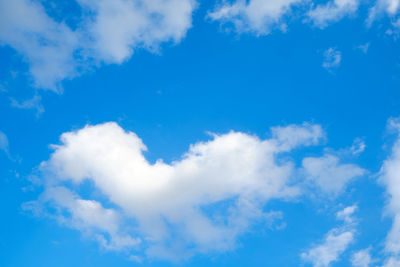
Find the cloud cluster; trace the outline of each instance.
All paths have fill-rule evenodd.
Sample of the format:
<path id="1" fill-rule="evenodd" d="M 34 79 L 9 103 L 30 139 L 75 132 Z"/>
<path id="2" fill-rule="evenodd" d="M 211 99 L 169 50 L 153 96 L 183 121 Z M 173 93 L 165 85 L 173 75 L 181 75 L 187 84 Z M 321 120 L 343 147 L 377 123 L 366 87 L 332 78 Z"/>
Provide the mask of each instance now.
<path id="1" fill-rule="evenodd" d="M 81 70 L 100 63 L 121 63 L 130 58 L 135 48 L 143 48 L 155 51 L 162 42 L 178 42 L 185 36 L 186 32 L 191 26 L 192 12 L 196 6 L 195 0 L 102 0 L 98 1 L 90 0 L 76 0 L 82 14 L 80 21 L 75 28 L 66 24 L 67 15 L 60 21 L 50 16 L 40 1 L 30 0 L 0 0 L 0 44 L 10 46 L 20 53 L 29 65 L 30 74 L 33 78 L 34 86 L 45 89 L 60 90 L 59 85 L 60 81 L 77 76 Z"/>
<path id="2" fill-rule="evenodd" d="M 29 67 L 29 72 L 32 78 L 32 85 L 38 88 L 61 91 L 60 81 L 78 76 L 86 70 L 102 64 L 120 64 L 128 60 L 136 49 L 146 49 L 150 51 L 157 51 L 162 43 L 179 43 L 192 25 L 192 15 L 198 4 L 196 0 L 78 0 L 68 3 L 78 7 L 64 10 L 75 10 L 62 14 L 61 18 L 53 15 L 59 6 L 46 5 L 40 0 L 0 0 L 0 45 L 10 46 L 18 52 Z M 213 21 L 232 24 L 238 33 L 249 32 L 256 35 L 266 35 L 275 29 L 286 30 L 289 17 L 301 17 L 305 23 L 311 22 L 319 28 L 323 28 L 348 16 L 355 14 L 360 4 L 359 0 L 334 0 L 316 6 L 311 2 L 303 0 L 237 0 L 218 2 L 213 9 L 208 12 L 207 17 Z M 383 10 L 393 17 L 398 13 L 399 0 L 379 0 L 371 10 L 369 21 L 373 20 L 377 12 Z M 328 69 L 338 66 L 340 62 L 338 51 L 332 51 L 331 60 L 323 64 Z M 293 16 L 294 8 L 301 15 Z M 77 23 L 70 23 L 74 19 Z"/>
<path id="3" fill-rule="evenodd" d="M 161 160 L 151 163 L 144 156 L 146 148 L 141 139 L 132 132 L 126 132 L 114 123 L 105 123 L 93 126 L 87 126 L 77 131 L 65 133 L 61 136 L 61 144 L 52 146 L 55 150 L 48 161 L 42 162 L 40 169 L 46 181 L 45 190 L 38 200 L 25 204 L 26 208 L 49 213 L 56 211 L 51 216 L 70 227 L 80 230 L 101 243 L 105 248 L 116 249 L 132 248 L 142 251 L 149 257 L 159 257 L 173 260 L 177 257 L 188 257 L 195 253 L 202 253 L 224 251 L 234 248 L 238 237 L 247 231 L 256 223 L 267 223 L 282 216 L 279 212 L 268 210 L 264 206 L 272 199 L 289 200 L 299 196 L 302 192 L 301 186 L 295 181 L 299 172 L 294 162 L 284 155 L 300 147 L 315 145 L 324 138 L 324 133 L 320 126 L 311 124 L 293 125 L 271 128 L 272 138 L 264 140 L 241 132 L 231 132 L 221 135 L 213 134 L 212 140 L 191 145 L 189 150 L 181 159 L 168 164 Z M 336 162 L 330 170 L 337 168 L 338 174 L 330 173 L 334 179 L 343 174 L 342 168 L 347 169 L 347 165 L 342 166 Z M 91 184 L 94 193 L 82 195 L 79 189 L 87 183 Z"/>

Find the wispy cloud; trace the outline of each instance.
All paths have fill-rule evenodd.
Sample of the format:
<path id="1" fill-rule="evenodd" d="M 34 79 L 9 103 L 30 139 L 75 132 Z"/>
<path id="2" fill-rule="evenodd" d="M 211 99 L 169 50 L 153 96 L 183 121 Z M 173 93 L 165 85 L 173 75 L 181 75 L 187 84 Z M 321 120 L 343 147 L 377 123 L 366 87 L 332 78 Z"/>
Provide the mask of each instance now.
<path id="1" fill-rule="evenodd" d="M 38 117 L 44 112 L 44 108 L 41 102 L 41 96 L 40 96 L 36 94 L 33 98 L 20 102 L 12 98 L 10 99 L 11 101 L 11 106 L 16 108 L 25 109 L 32 109 L 36 110 L 36 116 Z"/>
<path id="2" fill-rule="evenodd" d="M 2 150 L 7 153 L 8 153 L 8 139 L 6 135 L 1 131 L 0 132 L 0 150 Z"/>
<path id="3" fill-rule="evenodd" d="M 359 4 L 359 0 L 334 0 L 322 5 L 318 5 L 307 13 L 308 19 L 316 26 L 320 28 L 324 28 L 331 23 L 336 22 L 342 19 L 346 16 L 352 15 L 357 11 Z"/>
<path id="4" fill-rule="evenodd" d="M 333 229 L 328 232 L 325 237 L 321 243 L 316 245 L 306 252 L 301 254 L 302 259 L 306 262 L 310 262 L 315 267 L 326 267 L 330 266 L 332 262 L 338 261 L 341 255 L 348 247 L 354 239 L 355 225 L 353 215 L 358 206 L 350 206 L 341 211 L 337 212 L 337 219 L 344 221 L 344 225 Z"/>
<path id="5" fill-rule="evenodd" d="M 341 62 L 342 56 L 340 51 L 339 51 L 335 48 L 331 47 L 324 51 L 323 56 L 323 60 L 322 67 L 323 67 L 329 71 L 339 67 Z"/>

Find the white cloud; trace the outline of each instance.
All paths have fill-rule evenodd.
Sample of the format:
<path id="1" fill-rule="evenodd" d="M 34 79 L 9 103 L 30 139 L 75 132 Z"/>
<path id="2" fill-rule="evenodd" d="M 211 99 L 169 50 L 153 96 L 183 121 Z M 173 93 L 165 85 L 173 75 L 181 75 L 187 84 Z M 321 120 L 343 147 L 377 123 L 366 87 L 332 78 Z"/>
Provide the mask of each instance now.
<path id="1" fill-rule="evenodd" d="M 34 85 L 38 87 L 47 88 L 56 90 L 55 85 L 65 78 L 76 76 L 76 63 L 73 57 L 73 53 L 78 45 L 78 36 L 67 25 L 55 21 L 47 15 L 44 9 L 39 2 L 28 0 L 15 0 L 11 1 L 5 0 L 0 0 L 0 44 L 8 45 L 17 50 L 30 65 L 30 72 L 34 79 Z"/>
<path id="2" fill-rule="evenodd" d="M 290 12 L 293 5 L 298 4 L 304 0 L 273 0 L 269 1 L 263 0 L 252 0 L 248 1 L 242 0 L 237 0 L 232 3 L 229 3 L 224 1 L 218 5 L 216 7 L 214 11 L 208 13 L 209 18 L 215 21 L 219 21 L 223 23 L 233 23 L 233 24 L 238 32 L 251 32 L 260 35 L 264 35 L 269 34 L 274 27 L 281 26 L 285 24 L 282 20 L 282 17 Z"/>
<path id="3" fill-rule="evenodd" d="M 186 35 L 187 30 L 191 27 L 192 19 L 192 13 L 196 5 L 195 0 L 148 0 L 144 1 L 110 0 L 102 0 L 98 1 L 88 0 L 77 0 L 83 8 L 89 10 L 94 13 L 94 16 L 87 19 L 87 26 L 86 30 L 92 38 L 93 42 L 89 44 L 92 56 L 107 63 L 121 63 L 129 58 L 132 54 L 134 49 L 138 47 L 143 47 L 151 50 L 157 48 L 160 43 L 169 41 L 178 42 Z"/>
<path id="4" fill-rule="evenodd" d="M 381 15 L 383 14 L 387 14 L 391 17 L 394 17 L 398 12 L 400 5 L 400 0 L 377 0 L 374 6 L 370 8 L 369 16 L 368 17 L 367 22 L 369 25 Z"/>
<path id="5" fill-rule="evenodd" d="M 365 55 L 368 51 L 370 46 L 370 42 L 367 42 L 367 43 L 359 45 L 358 47 L 357 45 L 357 49 L 358 49 L 364 53 Z"/>
<path id="6" fill-rule="evenodd" d="M 279 149 L 284 151 L 286 150 L 290 150 L 296 147 L 303 145 L 309 146 L 312 145 L 317 145 L 321 140 L 321 139 L 325 137 L 325 133 L 320 125 L 311 124 L 307 123 L 303 123 L 302 125 L 290 125 L 283 127 L 279 127 L 281 126 L 271 128 L 272 136 L 278 143 Z"/>
<path id="7" fill-rule="evenodd" d="M 347 183 L 353 179 L 357 177 L 361 176 L 367 172 L 358 166 L 354 164 L 342 164 L 337 156 L 329 154 L 325 154 L 324 156 L 320 157 L 312 157 L 304 158 L 302 162 L 303 169 L 305 173 L 307 179 L 320 188 L 323 192 L 336 194 L 342 191 Z"/>
<path id="8" fill-rule="evenodd" d="M 358 155 L 362 153 L 365 150 L 366 146 L 365 142 L 361 139 L 360 138 L 356 138 L 353 143 L 350 149 L 350 152 L 354 155 Z"/>
<path id="9" fill-rule="evenodd" d="M 61 186 L 48 187 L 41 197 L 40 202 L 51 202 L 52 206 L 56 208 L 56 218 L 59 222 L 68 226 L 79 230 L 99 242 L 104 248 L 112 250 L 119 250 L 128 247 L 134 247 L 140 243 L 140 239 L 131 237 L 130 235 L 122 232 L 123 224 L 121 216 L 116 210 L 104 208 L 100 202 L 92 200 L 85 200 L 65 187 Z M 29 202 L 24 204 L 24 209 L 35 209 L 40 212 L 40 206 L 38 207 L 36 202 Z"/>
<path id="10" fill-rule="evenodd" d="M 359 0 L 333 0 L 323 5 L 319 5 L 314 8 L 308 12 L 307 17 L 312 21 L 314 25 L 320 28 L 325 28 L 330 23 L 336 22 L 342 19 L 346 16 L 352 15 L 357 11 L 359 4 Z"/>
<path id="11" fill-rule="evenodd" d="M 347 248 L 354 239 L 354 219 L 350 219 L 352 215 L 356 208 L 356 206 L 351 206 L 337 213 L 338 219 L 344 219 L 345 223 L 342 227 L 335 228 L 329 231 L 322 242 L 309 250 L 301 254 L 302 259 L 306 262 L 310 262 L 314 267 L 328 267 L 334 262 L 338 260 L 340 256 Z"/>
<path id="12" fill-rule="evenodd" d="M 44 108 L 41 103 L 41 96 L 40 96 L 36 94 L 36 95 L 33 96 L 33 98 L 26 100 L 22 102 L 18 102 L 18 101 L 12 98 L 11 101 L 11 106 L 16 108 L 25 109 L 35 109 L 36 111 L 36 116 L 40 116 L 44 111 Z"/>
<path id="13" fill-rule="evenodd" d="M 1 131 L 0 132 L 0 150 L 2 150 L 6 152 L 7 154 L 8 152 L 8 139 L 6 135 Z"/>
<path id="14" fill-rule="evenodd" d="M 121 63 L 129 59 L 135 48 L 143 48 L 155 51 L 160 43 L 171 41 L 177 43 L 185 36 L 186 32 L 191 26 L 191 16 L 196 4 L 194 0 L 134 0 L 77 0 L 82 12 L 82 20 L 74 30 L 64 23 L 57 21 L 48 15 L 39 1 L 29 0 L 16 0 L 12 1 L 0 0 L 0 44 L 9 45 L 21 54 L 24 60 L 29 63 L 30 73 L 34 80 L 34 86 L 41 88 L 60 91 L 59 85 L 62 80 L 74 77 L 92 64 L 96 65 L 101 62 L 110 63 Z"/>
<path id="15" fill-rule="evenodd" d="M 306 16 L 305 21 L 310 21 L 316 26 L 320 28 L 324 28 L 330 24 L 338 21 L 347 16 L 354 15 L 358 9 L 360 3 L 359 0 L 335 0 L 329 1 L 325 4 L 319 4 L 315 8 L 313 2 L 302 0 L 274 0 L 270 1 L 264 0 L 237 0 L 233 1 L 222 1 L 212 11 L 208 13 L 208 17 L 214 21 L 218 21 L 224 24 L 229 23 L 233 24 L 237 32 L 250 32 L 259 35 L 266 35 L 276 28 L 286 30 L 287 26 L 286 23 L 294 8 L 303 4 L 307 4 L 309 11 L 305 12 L 301 9 L 296 10 L 301 12 L 301 16 Z"/>
<path id="16" fill-rule="evenodd" d="M 302 257 L 304 261 L 312 263 L 314 267 L 325 267 L 330 266 L 331 263 L 338 260 L 339 256 L 345 251 L 348 246 L 353 240 L 354 237 L 352 232 L 346 231 L 343 232 L 337 229 L 333 229 L 335 230 L 330 231 L 326 237 L 323 243 L 313 248 L 306 253 L 302 253 Z"/>
<path id="17" fill-rule="evenodd" d="M 380 171 L 380 182 L 386 187 L 386 191 L 388 196 L 388 209 L 389 213 L 393 216 L 393 224 L 391 229 L 387 236 L 385 248 L 386 252 L 396 257 L 400 256 L 400 139 L 398 135 L 397 139 L 392 148 L 391 154 L 384 162 L 382 167 Z M 400 129 L 400 119 L 390 119 L 388 124 L 389 129 L 396 131 L 399 135 Z M 389 262 L 387 266 L 393 266 Z M 390 262 L 394 262 L 394 259 L 389 261 Z"/>
<path id="18" fill-rule="evenodd" d="M 400 259 L 398 259 L 394 257 L 390 257 L 385 263 L 382 267 L 396 267 L 400 266 Z"/>
<path id="19" fill-rule="evenodd" d="M 114 239 L 133 240 L 142 239 L 141 245 L 148 257 L 158 257 L 172 259 L 210 251 L 224 251 L 234 248 L 237 237 L 247 231 L 254 223 L 273 219 L 282 213 L 264 211 L 265 204 L 272 199 L 292 199 L 301 193 L 300 188 L 294 184 L 293 178 L 295 171 L 293 162 L 279 157 L 280 153 L 286 153 L 297 147 L 316 144 L 324 135 L 320 126 L 308 124 L 300 126 L 274 127 L 271 139 L 261 140 L 255 136 L 233 131 L 223 135 L 214 135 L 212 140 L 191 145 L 189 150 L 181 159 L 168 164 L 160 160 L 152 164 L 147 161 L 142 153 L 147 149 L 140 139 L 132 132 L 126 132 L 113 122 L 93 126 L 87 126 L 79 131 L 64 133 L 61 137 L 62 144 L 53 146 L 55 150 L 48 161 L 42 163 L 40 169 L 46 179 L 45 193 L 35 204 L 44 207 L 49 206 L 57 210 L 68 211 L 71 219 L 67 224 L 78 229 L 98 229 L 92 232 L 104 238 L 104 242 L 109 246 L 124 247 Z M 112 208 L 103 208 L 101 202 L 90 196 L 85 199 L 78 195 L 79 187 L 85 181 L 92 181 L 96 191 L 103 195 L 102 199 L 112 204 Z M 129 220 L 130 230 L 128 234 L 121 225 Z M 69 197 L 59 197 L 56 193 L 60 190 Z M 66 182 L 75 184 L 70 190 L 65 187 Z M 104 219 L 100 214 L 104 212 L 108 214 Z M 82 204 L 88 211 L 82 210 Z"/>
<path id="20" fill-rule="evenodd" d="M 324 60 L 322 64 L 323 67 L 328 70 L 339 67 L 339 66 L 341 62 L 341 52 L 336 49 L 332 47 L 324 51 L 323 57 L 324 55 Z"/>
<path id="21" fill-rule="evenodd" d="M 354 255 L 353 253 L 351 260 L 352 266 L 357 267 L 369 267 L 372 263 L 372 261 L 370 253 L 370 249 L 366 249 L 355 252 Z"/>
<path id="22" fill-rule="evenodd" d="M 336 215 L 338 220 L 343 220 L 345 223 L 350 224 L 354 222 L 354 218 L 352 216 L 357 209 L 358 207 L 355 205 L 351 206 L 349 206 L 338 212 L 337 213 Z"/>

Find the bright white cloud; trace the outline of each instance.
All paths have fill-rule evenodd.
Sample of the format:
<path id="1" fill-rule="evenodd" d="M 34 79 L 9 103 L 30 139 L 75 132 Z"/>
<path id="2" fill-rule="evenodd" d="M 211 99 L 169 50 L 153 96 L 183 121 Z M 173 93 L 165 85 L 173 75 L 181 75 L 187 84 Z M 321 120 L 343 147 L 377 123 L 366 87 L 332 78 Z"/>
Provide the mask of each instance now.
<path id="1" fill-rule="evenodd" d="M 314 184 L 318 186 L 323 192 L 336 194 L 342 191 L 347 183 L 353 179 L 363 175 L 367 172 L 365 170 L 354 164 L 342 164 L 337 156 L 329 154 L 325 154 L 324 156 L 320 157 L 312 157 L 304 158 L 302 164 L 306 177 L 310 181 Z"/>
<path id="2" fill-rule="evenodd" d="M 341 62 L 341 52 L 336 49 L 332 47 L 325 50 L 323 54 L 324 58 L 322 65 L 325 69 L 329 70 L 339 67 L 339 66 Z"/>
<path id="3" fill-rule="evenodd" d="M 344 225 L 341 227 L 335 228 L 329 231 L 322 242 L 309 250 L 301 254 L 302 259 L 306 262 L 310 263 L 315 267 L 326 267 L 330 266 L 332 262 L 338 261 L 341 254 L 347 249 L 350 244 L 354 239 L 354 225 L 355 227 L 354 220 L 351 216 L 354 212 L 356 210 L 356 206 L 351 206 L 337 213 L 337 219 L 344 219 Z"/>
<path id="4" fill-rule="evenodd" d="M 351 260 L 352 266 L 357 267 L 369 267 L 372 263 L 372 261 L 370 253 L 370 249 L 366 249 L 355 252 L 354 255 L 353 253 Z"/>
<path id="5" fill-rule="evenodd" d="M 89 0 L 76 0 L 82 9 L 82 20 L 74 30 L 64 23 L 57 21 L 48 15 L 40 1 L 30 0 L 0 0 L 0 44 L 10 46 L 20 53 L 28 64 L 36 87 L 60 91 L 59 85 L 60 81 L 76 76 L 89 65 L 103 62 L 108 63 L 121 63 L 129 59 L 135 48 L 143 48 L 155 51 L 160 43 L 170 41 L 177 43 L 185 36 L 186 32 L 191 26 L 191 16 L 196 4 L 194 0 L 103 0 L 99 1 Z"/>
<path id="6" fill-rule="evenodd" d="M 282 17 L 290 13 L 292 6 L 303 1 L 301 0 L 273 0 L 269 1 L 265 0 L 252 0 L 248 1 L 242 0 L 237 0 L 232 3 L 223 2 L 216 6 L 215 10 L 209 12 L 208 17 L 215 21 L 219 21 L 223 23 L 233 23 L 233 24 L 238 32 L 251 32 L 260 35 L 268 35 L 273 28 L 281 26 L 286 24 L 282 21 Z"/>
<path id="7" fill-rule="evenodd" d="M 263 207 L 271 199 L 292 199 L 302 192 L 292 179 L 296 170 L 292 161 L 278 157 L 282 153 L 287 153 L 297 147 L 317 144 L 324 136 L 320 126 L 308 124 L 272 128 L 272 139 L 261 140 L 255 136 L 233 131 L 223 135 L 214 135 L 212 140 L 191 145 L 189 150 L 181 159 L 168 164 L 160 160 L 150 164 L 143 155 L 146 148 L 141 139 L 131 132 L 126 132 L 113 122 L 93 126 L 89 126 L 77 131 L 65 133 L 61 136 L 61 144 L 53 146 L 55 150 L 48 161 L 42 163 L 40 168 L 46 179 L 45 191 L 38 201 L 29 203 L 28 207 L 49 207 L 63 211 L 59 214 L 64 220 L 66 211 L 71 219 L 65 224 L 85 232 L 89 232 L 108 246 L 116 248 L 132 246 L 142 241 L 140 246 L 145 249 L 146 256 L 172 259 L 209 251 L 224 251 L 234 248 L 237 237 L 247 231 L 252 224 L 282 216 L 279 212 L 264 212 Z M 79 195 L 79 186 L 86 181 L 91 181 L 98 192 L 112 205 L 108 208 L 103 207 L 104 203 L 89 196 L 83 197 Z M 128 220 L 130 225 L 129 232 L 123 226 Z M 75 185 L 68 189 L 64 183 L 71 182 Z"/>
<path id="8" fill-rule="evenodd" d="M 309 11 L 307 15 L 314 25 L 320 28 L 325 28 L 330 23 L 336 22 L 342 19 L 346 16 L 352 15 L 357 11 L 359 4 L 359 0 L 334 0 L 322 5 L 318 5 L 313 9 Z"/>

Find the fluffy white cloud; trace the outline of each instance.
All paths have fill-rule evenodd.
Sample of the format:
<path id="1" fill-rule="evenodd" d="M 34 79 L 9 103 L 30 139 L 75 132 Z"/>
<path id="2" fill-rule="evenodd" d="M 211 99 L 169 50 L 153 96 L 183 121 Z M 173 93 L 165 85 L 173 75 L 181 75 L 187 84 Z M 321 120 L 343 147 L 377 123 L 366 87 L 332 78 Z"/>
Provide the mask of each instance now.
<path id="1" fill-rule="evenodd" d="M 269 34 L 274 27 L 285 25 L 285 23 L 281 20 L 284 15 L 290 12 L 292 6 L 303 1 L 301 0 L 273 0 L 269 1 L 265 0 L 252 0 L 248 1 L 242 0 L 237 0 L 232 3 L 222 2 L 216 7 L 214 11 L 208 13 L 208 17 L 215 21 L 220 21 L 223 23 L 233 23 L 233 24 L 238 32 L 252 32 L 258 35 L 264 35 Z"/>
<path id="2" fill-rule="evenodd" d="M 279 146 L 279 150 L 288 151 L 296 147 L 303 145 L 309 146 L 312 145 L 316 145 L 320 142 L 322 138 L 325 138 L 325 134 L 323 130 L 320 125 L 311 124 L 307 123 L 303 123 L 302 125 L 290 125 L 283 127 L 277 126 L 279 127 L 272 127 L 271 131 L 273 139 L 277 141 Z"/>
<path id="3" fill-rule="evenodd" d="M 391 229 L 387 236 L 385 249 L 387 253 L 391 254 L 393 258 L 389 260 L 385 266 L 396 266 L 393 262 L 397 262 L 394 257 L 400 257 L 400 140 L 399 135 L 392 148 L 392 152 L 390 156 L 384 162 L 380 172 L 380 182 L 386 187 L 386 191 L 388 196 L 388 209 L 389 213 L 393 216 L 393 224 Z M 398 135 L 400 130 L 400 119 L 390 119 L 388 124 L 390 129 L 396 131 Z"/>
<path id="4" fill-rule="evenodd" d="M 321 28 L 325 28 L 330 23 L 336 22 L 340 20 L 344 17 L 353 14 L 357 11 L 359 4 L 359 0 L 334 0 L 322 5 L 318 5 L 313 9 L 309 11 L 307 15 L 314 25 Z"/>
<path id="5" fill-rule="evenodd" d="M 192 13 L 197 3 L 193 0 L 148 0 L 144 1 L 120 0 L 102 0 L 98 1 L 88 0 L 77 0 L 80 5 L 94 14 L 94 16 L 87 18 L 86 31 L 92 38 L 89 46 L 91 51 L 90 55 L 107 63 L 121 63 L 130 57 L 135 47 L 143 47 L 149 49 L 156 49 L 159 43 L 169 41 L 178 42 L 186 35 L 186 31 L 191 27 L 192 17 Z"/>
<path id="6" fill-rule="evenodd" d="M 347 248 L 354 239 L 354 219 L 350 217 L 354 212 L 356 210 L 356 206 L 351 206 L 337 213 L 337 218 L 344 220 L 345 224 L 341 227 L 335 228 L 329 231 L 322 242 L 322 243 L 315 246 L 308 251 L 301 254 L 302 259 L 306 262 L 310 262 L 314 267 L 328 267 L 332 263 L 338 260 L 340 256 Z"/>
<path id="7" fill-rule="evenodd" d="M 32 209 L 36 212 L 43 212 L 39 203 L 50 202 L 52 206 L 56 208 L 56 213 L 51 215 L 53 217 L 63 224 L 81 231 L 86 235 L 98 241 L 104 248 L 112 250 L 120 250 L 129 247 L 134 247 L 140 243 L 140 239 L 131 237 L 130 235 L 123 231 L 123 219 L 118 211 L 104 208 L 100 202 L 93 200 L 85 200 L 65 187 L 61 186 L 53 186 L 48 188 L 40 197 L 40 202 L 30 202 L 24 203 L 23 208 L 27 210 Z"/>
<path id="8" fill-rule="evenodd" d="M 354 267 L 369 267 L 372 263 L 372 261 L 369 249 L 366 249 L 355 252 L 352 256 L 351 261 L 351 262 Z"/>
<path id="9" fill-rule="evenodd" d="M 325 69 L 329 70 L 339 67 L 339 66 L 341 62 L 341 52 L 336 49 L 332 47 L 324 51 L 323 55 L 324 59 L 322 65 Z"/>
<path id="10" fill-rule="evenodd" d="M 0 44 L 10 46 L 19 52 L 29 64 L 31 74 L 34 78 L 34 85 L 38 87 L 56 89 L 55 84 L 65 78 L 76 76 L 76 63 L 74 59 L 73 54 L 78 45 L 78 35 L 66 25 L 55 21 L 47 15 L 42 5 L 38 1 L 24 0 L 15 0 L 11 1 L 5 0 L 0 0 Z"/>
<path id="11" fill-rule="evenodd" d="M 336 194 L 342 191 L 346 184 L 353 179 L 363 175 L 367 172 L 365 170 L 354 164 L 341 164 L 340 160 L 336 155 L 326 154 L 321 157 L 312 157 L 304 158 L 302 164 L 305 173 L 308 180 L 319 187 L 323 192 Z"/>
<path id="12" fill-rule="evenodd" d="M 350 224 L 354 222 L 354 220 L 353 215 L 355 211 L 356 211 L 358 207 L 355 205 L 351 206 L 349 206 L 338 212 L 337 212 L 336 216 L 338 220 L 343 220 L 345 223 Z"/>
<path id="13" fill-rule="evenodd" d="M 42 5 L 40 1 L 30 0 L 0 0 L 0 44 L 10 46 L 20 53 L 28 64 L 36 87 L 55 90 L 61 90 L 57 87 L 60 81 L 78 75 L 80 70 L 87 68 L 89 64 L 108 63 L 121 63 L 130 58 L 134 49 L 139 47 L 155 51 L 160 43 L 171 41 L 177 43 L 185 36 L 186 32 L 191 26 L 191 16 L 196 4 L 194 0 L 102 0 L 98 1 L 90 0 L 76 0 L 81 8 L 82 14 L 82 20 L 74 30 L 69 26 L 50 17 Z"/>
<path id="14" fill-rule="evenodd" d="M 238 236 L 247 231 L 252 224 L 276 218 L 278 213 L 264 211 L 265 204 L 272 199 L 292 199 L 301 193 L 300 188 L 293 181 L 295 170 L 294 163 L 285 157 L 280 157 L 280 153 L 288 153 L 294 148 L 316 144 L 325 136 L 320 126 L 308 124 L 272 128 L 272 139 L 261 140 L 255 136 L 233 131 L 223 135 L 214 135 L 212 140 L 191 145 L 189 150 L 181 159 L 168 164 L 161 160 L 151 163 L 146 160 L 143 153 L 147 148 L 133 132 L 126 132 L 113 122 L 93 126 L 89 126 L 77 131 L 65 133 L 61 136 L 62 144 L 52 146 L 55 150 L 48 161 L 42 163 L 40 169 L 46 179 L 45 193 L 35 202 L 29 203 L 28 207 L 50 207 L 61 212 L 56 215 L 64 221 L 68 212 L 67 225 L 92 234 L 105 245 L 114 248 L 134 246 L 142 241 L 140 245 L 148 256 L 169 258 L 189 256 L 194 253 L 213 251 L 223 251 L 232 249 Z M 79 195 L 79 186 L 88 181 L 92 183 L 97 196 L 101 195 L 102 202 L 90 194 L 84 198 Z M 109 208 L 102 207 L 106 198 Z"/>

